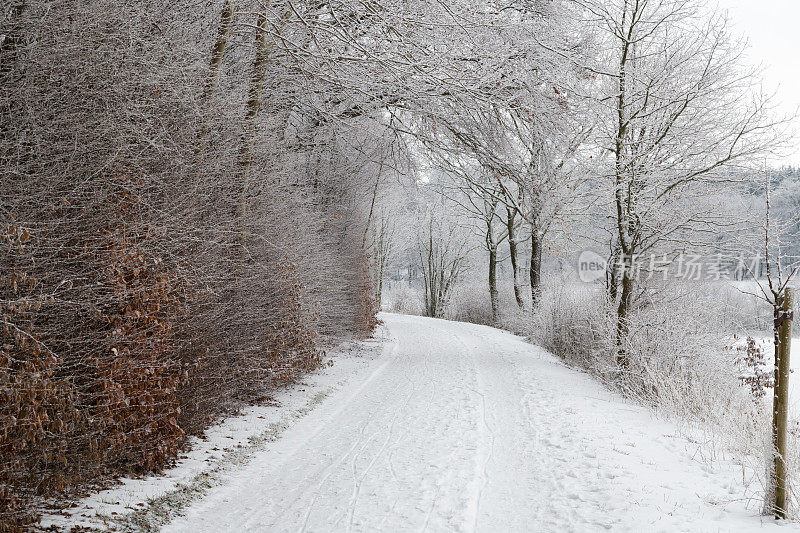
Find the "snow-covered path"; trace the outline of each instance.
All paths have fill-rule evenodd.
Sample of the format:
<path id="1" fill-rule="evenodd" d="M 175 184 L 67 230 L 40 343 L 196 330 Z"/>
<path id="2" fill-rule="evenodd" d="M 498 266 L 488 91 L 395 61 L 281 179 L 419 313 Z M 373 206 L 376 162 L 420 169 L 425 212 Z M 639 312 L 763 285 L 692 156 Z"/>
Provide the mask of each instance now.
<path id="1" fill-rule="evenodd" d="M 697 451 L 667 423 L 654 419 L 647 410 L 627 403 L 585 375 L 566 368 L 548 354 L 510 334 L 487 327 L 385 313 L 382 317 L 395 341 L 392 347 L 359 378 L 328 398 L 249 463 L 186 510 L 185 516 L 175 519 L 164 531 L 502 531 L 751 531 L 762 527 L 761 520 L 742 503 L 742 472 L 721 461 L 712 468 L 692 457 Z M 766 519 L 763 527 L 775 527 Z"/>

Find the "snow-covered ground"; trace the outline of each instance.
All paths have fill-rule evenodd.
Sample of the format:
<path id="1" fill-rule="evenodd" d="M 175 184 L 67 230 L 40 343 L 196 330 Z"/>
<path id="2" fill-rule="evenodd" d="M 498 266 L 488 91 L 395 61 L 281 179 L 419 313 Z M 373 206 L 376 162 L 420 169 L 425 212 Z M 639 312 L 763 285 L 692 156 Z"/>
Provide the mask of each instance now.
<path id="1" fill-rule="evenodd" d="M 757 515 L 759 502 L 747 503 L 742 468 L 720 459 L 709 465 L 701 460 L 701 446 L 680 435 L 675 426 L 610 392 L 588 376 L 565 367 L 556 358 L 508 333 L 488 327 L 408 316 L 383 314 L 390 339 L 382 350 L 338 360 L 335 367 L 310 377 L 304 391 L 288 393 L 281 410 L 258 407 L 235 423 L 263 435 L 233 447 L 212 466 L 217 469 L 208 482 L 195 471 L 188 490 L 161 489 L 161 505 L 150 505 L 150 515 L 167 517 L 177 508 L 182 514 L 162 528 L 169 532 L 272 531 L 657 531 L 749 531 L 778 528 L 796 530 L 797 524 L 778 525 Z M 118 501 L 127 494 L 129 508 L 151 490 L 151 481 L 142 481 L 135 490 L 127 485 L 93 498 Z M 209 439 L 219 448 L 224 430 Z"/>

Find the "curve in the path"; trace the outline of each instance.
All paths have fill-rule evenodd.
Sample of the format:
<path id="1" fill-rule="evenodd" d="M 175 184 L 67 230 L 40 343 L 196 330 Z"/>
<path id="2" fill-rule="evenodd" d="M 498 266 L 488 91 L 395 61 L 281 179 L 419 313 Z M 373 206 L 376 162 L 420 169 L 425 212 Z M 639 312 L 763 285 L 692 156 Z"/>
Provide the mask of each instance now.
<path id="1" fill-rule="evenodd" d="M 386 314 L 382 316 L 396 346 L 365 375 L 355 376 L 350 386 L 334 394 L 219 487 L 215 487 L 164 530 L 171 531 L 553 531 L 751 531 L 761 524 L 737 499 L 741 472 L 723 463 L 715 471 L 693 460 L 688 442 L 676 435 L 674 427 L 654 419 L 647 410 L 627 403 L 585 375 L 566 368 L 552 356 L 514 336 L 492 328 L 417 317 Z"/>

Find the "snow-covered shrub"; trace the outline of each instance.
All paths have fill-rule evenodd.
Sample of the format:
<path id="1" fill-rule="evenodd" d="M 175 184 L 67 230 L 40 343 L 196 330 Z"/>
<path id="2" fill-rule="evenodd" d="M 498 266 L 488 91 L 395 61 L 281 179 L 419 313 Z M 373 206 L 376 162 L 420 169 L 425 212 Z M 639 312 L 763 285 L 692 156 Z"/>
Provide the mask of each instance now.
<path id="1" fill-rule="evenodd" d="M 494 325 L 489 294 L 486 281 L 481 280 L 464 282 L 455 287 L 446 307 L 444 317 L 451 320 L 487 325 Z M 506 308 L 501 305 L 501 309 Z"/>
<path id="2" fill-rule="evenodd" d="M 383 302 L 384 308 L 388 311 L 403 314 L 417 315 L 419 316 L 423 315 L 425 311 L 424 300 L 421 289 L 407 282 L 397 282 L 384 289 Z"/>
<path id="3" fill-rule="evenodd" d="M 738 378 L 734 357 L 725 350 L 726 341 L 736 320 L 721 315 L 725 308 L 720 306 L 715 295 L 702 292 L 696 287 L 675 285 L 669 288 L 653 288 L 644 293 L 629 321 L 629 333 L 621 345 L 631 362 L 623 372 L 614 364 L 617 351 L 614 308 L 602 286 L 571 283 L 551 279 L 544 286 L 541 299 L 534 312 L 533 339 L 571 364 L 590 370 L 639 400 L 681 416 L 707 418 L 715 416 L 709 411 L 729 402 L 709 400 L 709 395 L 717 395 L 721 398 L 748 397 Z"/>
<path id="4" fill-rule="evenodd" d="M 522 309 L 515 305 L 514 307 L 505 307 L 501 316 L 501 323 L 497 326 L 521 336 L 529 338 L 534 338 L 537 331 L 535 325 L 534 317 L 529 309 Z"/>
<path id="5" fill-rule="evenodd" d="M 612 327 L 605 294 L 599 286 L 588 286 L 578 283 L 568 282 L 556 277 L 547 279 L 543 285 L 540 298 L 532 314 L 528 331 L 519 331 L 519 333 L 528 333 L 536 343 L 564 359 L 570 364 L 595 371 L 602 374 L 606 374 L 612 359 L 609 355 Z"/>
<path id="6" fill-rule="evenodd" d="M 720 423 L 729 416 L 751 406 L 749 394 L 739 381 L 734 359 L 724 348 L 731 330 L 726 330 L 718 316 L 719 308 L 695 296 L 690 299 L 678 296 L 674 299 L 666 298 L 657 304 L 640 307 L 631 317 L 629 334 L 623 345 L 631 360 L 629 368 L 618 382 L 626 393 L 678 416 L 701 421 Z"/>

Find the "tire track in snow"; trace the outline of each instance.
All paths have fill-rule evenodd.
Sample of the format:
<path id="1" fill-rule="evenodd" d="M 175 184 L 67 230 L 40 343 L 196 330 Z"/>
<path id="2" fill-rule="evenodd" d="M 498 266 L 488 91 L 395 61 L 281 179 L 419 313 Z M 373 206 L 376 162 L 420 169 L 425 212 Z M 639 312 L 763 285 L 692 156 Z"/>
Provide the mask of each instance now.
<path id="1" fill-rule="evenodd" d="M 333 412 L 324 425 L 319 426 L 312 432 L 301 440 L 294 454 L 302 453 L 307 447 L 307 443 L 318 437 L 328 426 L 330 422 L 340 416 L 360 398 L 370 385 L 377 381 L 396 360 L 400 354 L 397 339 L 391 339 L 384 351 L 382 361 L 364 380 L 361 384 L 357 386 Z M 319 496 L 321 488 L 338 466 L 343 463 L 352 451 L 361 442 L 355 441 L 350 448 L 313 475 L 318 478 L 322 475 L 322 479 L 317 485 L 317 490 L 313 490 L 308 487 L 293 499 L 293 503 L 300 500 L 308 493 L 312 491 L 314 495 L 300 530 L 304 531 L 307 527 L 308 518 Z M 247 530 L 248 525 L 255 519 L 259 518 L 262 511 L 255 509 L 237 516 L 238 520 L 231 521 L 230 526 L 235 525 L 238 530 Z M 290 508 L 286 506 L 283 512 L 276 517 L 281 519 Z M 371 412 L 369 420 L 374 415 Z"/>
<path id="2" fill-rule="evenodd" d="M 408 382 L 412 385 L 412 389 L 406 397 L 401 407 L 396 410 L 387 432 L 386 438 L 378 451 L 374 456 L 356 483 L 349 507 L 348 525 L 347 529 L 348 533 L 352 530 L 353 520 L 361 486 L 364 480 L 377 461 L 382 455 L 387 447 L 392 437 L 397 418 L 402 410 L 406 407 L 418 388 L 413 386 L 412 380 L 409 377 Z M 354 476 L 356 475 L 356 462 L 358 454 L 353 457 L 352 465 Z M 374 433 L 372 437 L 376 436 L 381 431 L 379 430 Z M 365 449 L 366 445 L 361 450 Z"/>
<path id="3" fill-rule="evenodd" d="M 474 347 L 468 346 L 462 335 L 455 338 L 469 356 L 475 382 L 475 387 L 467 386 L 473 393 L 480 397 L 479 405 L 480 407 L 476 425 L 478 429 L 478 440 L 476 448 L 475 466 L 472 496 L 467 509 L 467 524 L 471 526 L 471 531 L 477 531 L 480 512 L 481 498 L 488 481 L 488 465 L 491 460 L 494 448 L 495 435 L 487 420 L 486 413 L 486 402 L 485 385 L 476 358 Z"/>

